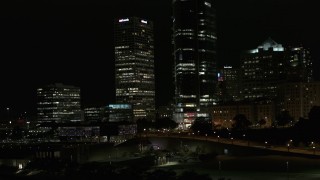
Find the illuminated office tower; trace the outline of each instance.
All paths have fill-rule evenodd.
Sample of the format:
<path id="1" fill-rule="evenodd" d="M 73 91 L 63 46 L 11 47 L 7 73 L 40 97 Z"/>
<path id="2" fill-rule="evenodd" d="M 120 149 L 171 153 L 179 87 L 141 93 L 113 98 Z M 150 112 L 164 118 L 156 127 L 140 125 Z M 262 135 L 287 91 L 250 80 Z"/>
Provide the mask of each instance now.
<path id="1" fill-rule="evenodd" d="M 229 101 L 240 101 L 241 81 L 241 73 L 240 69 L 236 68 L 234 68 L 231 66 L 223 66 L 225 67 L 219 69 L 218 77 L 218 87 L 217 92 L 225 92 L 225 94 L 222 93 L 222 98 L 220 94 L 220 101 L 224 102 Z M 219 87 L 222 83 L 222 89 Z"/>
<path id="2" fill-rule="evenodd" d="M 249 100 L 275 100 L 280 97 L 282 90 L 280 89 L 281 85 L 285 82 L 285 65 L 286 61 L 285 56 L 285 51 L 284 47 L 270 38 L 265 41 L 259 46 L 255 49 L 250 50 L 246 53 L 242 55 L 242 85 L 243 87 L 241 92 L 244 99 Z"/>
<path id="3" fill-rule="evenodd" d="M 175 111 L 175 120 L 180 123 L 182 123 L 184 128 L 190 126 L 194 119 L 198 116 L 198 112 L 201 112 L 203 107 L 209 107 L 215 104 L 216 100 L 215 93 L 215 89 L 217 82 L 217 52 L 216 54 L 217 46 L 216 21 L 214 5 L 213 0 L 173 0 L 173 28 L 174 60 L 175 98 L 175 102 L 176 106 Z"/>
<path id="4" fill-rule="evenodd" d="M 116 104 L 131 104 L 133 108 L 134 120 L 145 118 L 150 120 L 154 120 L 155 110 L 155 92 L 154 69 L 154 48 L 153 27 L 153 23 L 150 21 L 136 17 L 127 17 L 129 18 L 115 19 L 115 66 L 116 100 Z"/>
<path id="5" fill-rule="evenodd" d="M 45 122 L 52 121 L 60 123 L 74 121 L 81 121 L 81 116 L 80 93 L 80 87 L 69 86 L 58 83 L 42 87 L 37 89 L 37 114 L 39 122 Z"/>
<path id="6" fill-rule="evenodd" d="M 274 100 L 276 99 L 281 100 L 283 97 L 283 87 L 285 82 L 305 82 L 303 83 L 312 82 L 312 62 L 309 50 L 303 47 L 291 47 L 285 48 L 270 38 L 255 49 L 247 51 L 242 57 L 242 67 L 243 77 L 242 82 L 243 88 L 242 92 L 243 98 L 248 100 L 267 99 Z"/>

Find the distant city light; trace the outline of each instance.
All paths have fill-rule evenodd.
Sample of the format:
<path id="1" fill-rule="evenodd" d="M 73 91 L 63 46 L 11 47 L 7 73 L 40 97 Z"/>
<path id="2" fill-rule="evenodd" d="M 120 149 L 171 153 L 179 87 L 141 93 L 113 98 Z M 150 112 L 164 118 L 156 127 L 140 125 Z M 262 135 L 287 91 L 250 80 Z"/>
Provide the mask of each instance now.
<path id="1" fill-rule="evenodd" d="M 141 20 L 141 23 L 147 24 L 148 22 L 145 20 Z"/>
<path id="2" fill-rule="evenodd" d="M 211 3 L 205 1 L 204 4 L 209 7 L 211 7 Z"/>
<path id="3" fill-rule="evenodd" d="M 127 18 L 125 19 L 119 19 L 119 22 L 128 22 L 130 20 Z"/>

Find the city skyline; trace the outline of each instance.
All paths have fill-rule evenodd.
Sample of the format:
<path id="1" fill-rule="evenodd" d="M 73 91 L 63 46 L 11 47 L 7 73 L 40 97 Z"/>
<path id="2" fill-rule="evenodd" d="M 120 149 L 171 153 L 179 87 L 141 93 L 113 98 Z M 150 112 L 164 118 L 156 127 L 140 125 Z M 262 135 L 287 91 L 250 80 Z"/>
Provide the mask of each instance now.
<path id="1" fill-rule="evenodd" d="M 35 111 L 36 89 L 44 85 L 59 82 L 80 87 L 84 107 L 92 105 L 104 105 L 115 101 L 114 92 L 113 18 L 132 16 L 139 16 L 153 21 L 155 25 L 155 55 L 156 87 L 156 105 L 166 105 L 174 95 L 172 68 L 173 62 L 171 42 L 172 10 L 171 1 L 154 0 L 150 1 L 145 0 L 137 1 L 122 0 L 115 2 L 106 2 L 102 3 L 86 1 L 68 2 L 60 1 L 50 2 L 34 1 L 30 2 L 18 1 L 12 1 L 0 7 L 7 8 L 2 11 L 0 19 L 3 26 L 1 38 L 2 53 L 1 58 L 4 64 L 2 68 L 1 75 L 4 79 L 1 91 L 1 100 L 0 113 L 4 115 L 7 106 L 14 112 Z M 240 59 L 240 52 L 254 48 L 270 36 L 276 41 L 284 45 L 302 43 L 305 47 L 309 47 L 315 68 L 319 67 L 319 53 L 317 49 L 319 40 L 318 29 L 314 23 L 317 16 L 314 2 L 294 1 L 254 1 L 248 0 L 243 2 L 225 1 L 217 1 L 218 53 L 218 65 L 239 65 Z M 315 77 L 319 80 L 319 72 L 315 70 Z"/>

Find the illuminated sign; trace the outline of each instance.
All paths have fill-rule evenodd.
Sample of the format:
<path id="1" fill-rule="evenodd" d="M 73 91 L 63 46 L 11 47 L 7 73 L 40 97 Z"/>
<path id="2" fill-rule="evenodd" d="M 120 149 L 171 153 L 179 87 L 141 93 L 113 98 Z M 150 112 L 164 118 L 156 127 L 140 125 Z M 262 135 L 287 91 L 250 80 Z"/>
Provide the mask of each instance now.
<path id="1" fill-rule="evenodd" d="M 111 104 L 110 103 L 109 108 L 114 109 L 131 109 L 132 108 L 130 104 Z"/>
<path id="2" fill-rule="evenodd" d="M 125 19 L 119 19 L 119 22 L 126 22 L 130 20 L 127 18 Z"/>
<path id="3" fill-rule="evenodd" d="M 232 69 L 232 66 L 224 66 L 224 69 Z"/>
<path id="4" fill-rule="evenodd" d="M 148 22 L 145 20 L 141 20 L 141 23 L 147 24 Z"/>

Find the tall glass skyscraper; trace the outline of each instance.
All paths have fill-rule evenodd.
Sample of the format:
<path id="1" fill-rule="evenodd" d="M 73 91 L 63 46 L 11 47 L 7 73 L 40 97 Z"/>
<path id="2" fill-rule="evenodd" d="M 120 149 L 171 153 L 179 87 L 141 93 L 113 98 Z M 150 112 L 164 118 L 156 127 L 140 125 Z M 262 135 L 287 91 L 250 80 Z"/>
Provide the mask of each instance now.
<path id="1" fill-rule="evenodd" d="M 173 0 L 173 32 L 174 54 L 175 97 L 176 107 L 175 113 L 176 121 L 183 123 L 183 127 L 189 126 L 197 116 L 202 107 L 208 107 L 213 105 L 216 100 L 215 93 L 215 89 L 217 82 L 217 57 L 216 53 L 217 47 L 216 21 L 214 5 L 212 0 Z"/>
<path id="2" fill-rule="evenodd" d="M 154 120 L 155 108 L 155 94 L 154 59 L 154 48 L 153 25 L 151 21 L 136 17 L 128 17 L 130 18 L 115 19 L 115 61 L 116 95 L 116 103 L 121 104 L 131 104 L 133 108 L 134 118 L 136 120 L 142 118 L 146 118 L 150 120 Z"/>

